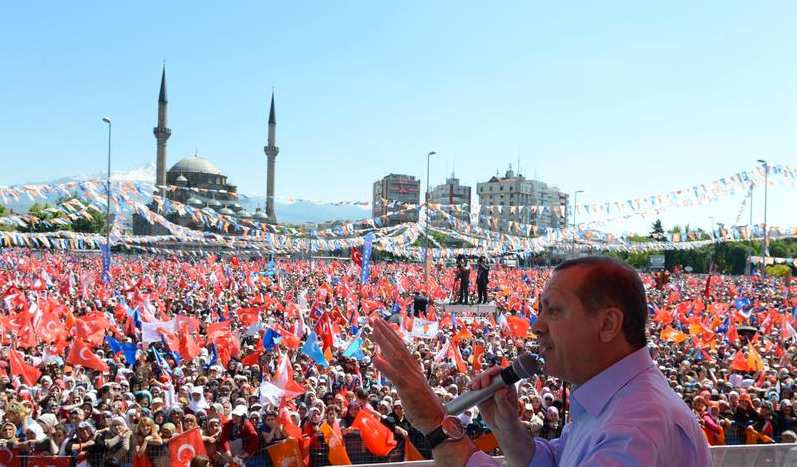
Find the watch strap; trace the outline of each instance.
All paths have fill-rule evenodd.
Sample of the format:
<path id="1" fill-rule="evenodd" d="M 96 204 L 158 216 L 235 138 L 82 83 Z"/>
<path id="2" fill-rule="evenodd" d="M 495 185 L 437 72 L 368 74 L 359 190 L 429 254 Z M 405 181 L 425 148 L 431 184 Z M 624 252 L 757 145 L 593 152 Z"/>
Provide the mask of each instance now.
<path id="1" fill-rule="evenodd" d="M 445 432 L 441 423 L 437 428 L 430 433 L 425 436 L 426 440 L 429 446 L 432 451 L 436 446 L 440 444 L 444 441 L 448 439 L 448 436 Z"/>

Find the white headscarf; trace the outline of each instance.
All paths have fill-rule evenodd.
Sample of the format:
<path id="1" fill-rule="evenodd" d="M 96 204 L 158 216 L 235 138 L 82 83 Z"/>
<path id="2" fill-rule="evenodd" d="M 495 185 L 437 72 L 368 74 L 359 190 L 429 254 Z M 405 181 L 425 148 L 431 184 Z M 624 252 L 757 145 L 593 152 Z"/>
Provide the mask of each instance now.
<path id="1" fill-rule="evenodd" d="M 206 400 L 204 395 L 203 386 L 196 386 L 191 389 L 189 396 L 189 402 L 188 406 L 195 414 L 201 410 L 206 411 L 210 406 Z M 200 397 L 199 401 L 195 401 L 192 396 L 196 393 L 200 393 Z"/>
<path id="2" fill-rule="evenodd" d="M 46 434 L 45 434 L 43 429 L 37 422 L 29 423 L 27 429 L 31 431 L 35 434 L 34 441 L 38 442 L 42 441 L 47 438 Z"/>

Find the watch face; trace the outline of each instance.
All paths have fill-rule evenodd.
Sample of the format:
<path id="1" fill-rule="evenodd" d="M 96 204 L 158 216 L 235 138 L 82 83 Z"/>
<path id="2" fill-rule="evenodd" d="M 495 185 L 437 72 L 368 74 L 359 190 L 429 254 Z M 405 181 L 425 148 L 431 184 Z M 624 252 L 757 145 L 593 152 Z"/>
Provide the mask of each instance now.
<path id="1" fill-rule="evenodd" d="M 456 440 L 461 439 L 465 434 L 465 430 L 460 421 L 457 417 L 448 416 L 443 419 L 442 423 L 442 427 L 445 434 L 450 438 Z"/>

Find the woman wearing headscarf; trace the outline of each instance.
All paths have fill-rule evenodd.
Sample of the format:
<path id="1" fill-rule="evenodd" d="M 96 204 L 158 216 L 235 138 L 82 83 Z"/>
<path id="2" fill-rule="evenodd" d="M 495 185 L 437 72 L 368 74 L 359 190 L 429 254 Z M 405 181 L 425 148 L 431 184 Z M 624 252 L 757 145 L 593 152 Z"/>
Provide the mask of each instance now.
<path id="1" fill-rule="evenodd" d="M 546 418 L 542 428 L 540 431 L 539 437 L 551 440 L 559 437 L 562 429 L 562 424 L 560 423 L 559 412 L 555 406 L 552 405 L 547 408 Z"/>
<path id="2" fill-rule="evenodd" d="M 320 428 L 323 422 L 321 411 L 318 407 L 314 406 L 309 409 L 307 417 L 302 427 L 303 437 L 311 439 L 309 445 L 311 449 L 317 446 L 321 439 L 323 439 L 323 435 L 320 431 Z"/>
<path id="3" fill-rule="evenodd" d="M 11 421 L 5 421 L 0 428 L 0 447 L 8 447 L 10 448 L 16 445 L 17 441 L 16 432 L 16 426 Z"/>
<path id="4" fill-rule="evenodd" d="M 54 455 L 58 452 L 58 448 L 52 440 L 51 438 L 47 437 L 42 426 L 35 422 L 28 425 L 25 435 L 27 440 L 17 445 L 17 446 L 25 451 L 28 455 L 35 456 L 43 455 L 46 456 L 50 456 Z"/>
<path id="5" fill-rule="evenodd" d="M 113 418 L 108 428 L 100 431 L 102 431 L 97 441 L 104 444 L 107 451 L 106 457 L 106 461 L 110 459 L 111 462 L 121 464 L 127 462 L 130 449 L 131 437 L 132 433 L 123 417 L 118 416 Z"/>
<path id="6" fill-rule="evenodd" d="M 359 412 L 360 408 L 360 403 L 356 401 L 353 401 L 348 404 L 346 414 L 342 417 L 341 422 L 342 434 L 346 434 L 355 432 L 359 432 L 357 429 L 352 427 L 354 420 Z"/>
<path id="7" fill-rule="evenodd" d="M 189 400 L 188 409 L 191 413 L 195 414 L 201 410 L 207 411 L 210 406 L 205 398 L 203 388 L 202 386 L 195 386 L 190 390 L 189 395 L 190 399 Z"/>

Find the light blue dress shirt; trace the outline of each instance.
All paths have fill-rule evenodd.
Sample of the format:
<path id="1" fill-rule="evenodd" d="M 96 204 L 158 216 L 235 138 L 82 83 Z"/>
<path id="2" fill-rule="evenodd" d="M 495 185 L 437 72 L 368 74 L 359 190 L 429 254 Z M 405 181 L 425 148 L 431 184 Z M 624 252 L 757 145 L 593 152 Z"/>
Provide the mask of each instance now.
<path id="1" fill-rule="evenodd" d="M 656 366 L 645 347 L 629 355 L 573 391 L 570 406 L 572 421 L 564 427 L 561 437 L 550 441 L 535 437 L 536 452 L 529 466 L 643 466 L 704 467 L 713 465 L 707 442 L 702 430 L 688 407 L 674 392 Z M 495 460 L 480 452 L 471 456 L 467 465 L 471 467 L 497 465 Z"/>

